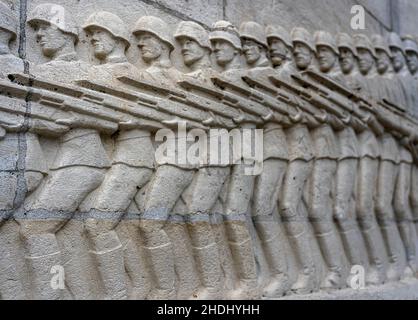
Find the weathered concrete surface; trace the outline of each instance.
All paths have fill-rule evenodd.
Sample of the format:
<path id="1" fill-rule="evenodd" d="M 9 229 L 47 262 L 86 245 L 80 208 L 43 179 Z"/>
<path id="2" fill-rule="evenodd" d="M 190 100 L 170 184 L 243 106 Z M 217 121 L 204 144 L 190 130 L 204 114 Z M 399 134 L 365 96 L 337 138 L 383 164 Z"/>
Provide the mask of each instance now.
<path id="1" fill-rule="evenodd" d="M 326 293 L 322 292 L 304 296 L 292 296 L 283 298 L 280 300 L 418 300 L 418 280 L 414 279 L 406 279 L 399 282 L 386 284 L 378 287 L 370 287 L 358 290 L 348 289 Z"/>
<path id="2" fill-rule="evenodd" d="M 418 35 L 417 27 L 418 1 L 404 0 L 398 0 L 393 2 L 392 6 L 393 8 L 393 21 L 394 29 L 403 35 L 407 34 Z"/>
<path id="3" fill-rule="evenodd" d="M 124 0 L 114 2 L 107 0 L 56 0 L 54 4 L 63 5 L 80 28 L 80 40 L 76 46 L 77 56 L 86 64 L 97 65 L 102 62 L 93 52 L 91 42 L 86 33 L 81 27 L 92 13 L 105 10 L 118 15 L 127 26 L 131 45 L 127 53 L 128 60 L 142 71 L 146 65 L 136 44 L 138 40 L 130 33 L 138 18 L 152 15 L 160 18 L 169 25 L 164 31 L 172 33 L 181 21 L 190 20 L 200 23 L 207 31 L 215 21 L 224 19 L 233 22 L 237 27 L 245 20 L 258 21 L 261 29 L 268 24 L 280 24 L 288 30 L 294 27 L 305 27 L 311 32 L 325 29 L 333 34 L 340 31 L 356 33 L 350 29 L 351 7 L 359 3 L 364 4 L 367 10 L 365 33 L 370 35 L 374 33 L 386 34 L 393 27 L 392 22 L 396 22 L 396 28 L 415 33 L 413 18 L 415 6 L 402 1 L 395 7 L 391 1 L 318 0 L 314 2 L 306 0 L 293 1 L 287 0 L 245 1 L 219 0 L 205 1 L 191 0 L 161 1 L 145 0 L 140 1 Z M 109 242 L 103 241 L 97 245 L 96 252 L 90 248 L 87 233 L 94 231 L 94 224 L 87 227 L 83 218 L 77 215 L 56 232 L 57 246 L 62 253 L 62 262 L 67 272 L 66 287 L 61 296 L 66 299 L 78 299 L 105 298 L 101 277 L 96 269 L 102 266 L 95 261 L 99 255 L 115 251 L 127 266 L 118 275 L 117 271 L 110 276 L 121 276 L 120 285 L 125 277 L 129 298 L 143 299 L 150 286 L 149 266 L 142 266 L 150 261 L 146 251 L 154 250 L 158 245 L 146 247 L 135 224 L 139 219 L 139 210 L 133 202 L 127 211 L 135 216 L 135 223 L 124 225 L 123 221 L 108 234 Z M 5 262 L 0 269 L 0 283 L 4 285 L 0 294 L 2 299 L 34 298 L 28 277 L 20 275 L 30 275 L 32 271 L 27 263 L 18 224 L 10 219 L 2 227 L 0 257 Z M 207 248 L 203 245 L 195 247 L 187 233 L 185 223 L 170 223 L 166 228 L 168 239 L 175 245 L 173 249 L 176 279 L 179 289 L 177 298 L 188 298 L 199 285 L 199 271 L 193 259 L 194 253 Z M 15 54 L 20 46 L 20 57 L 30 61 L 29 73 L 35 70 L 42 73 L 42 66 L 48 59 L 42 52 L 34 29 L 27 26 L 25 19 L 27 13 L 45 0 L 22 0 L 22 7 L 17 1 L 5 0 L 21 19 L 21 34 L 10 46 Z M 359 294 L 350 290 L 312 295 L 308 299 L 365 299 L 369 297 L 381 299 L 406 298 L 416 298 L 418 286 L 414 280 L 375 288 L 368 288 Z M 258 274 L 268 274 L 268 256 L 263 256 L 258 231 L 251 226 L 250 233 L 254 242 Z M 47 165 L 51 166 L 60 143 L 53 138 L 40 137 L 40 142 L 44 150 Z M 307 232 L 311 240 L 310 247 L 315 253 L 315 262 L 320 277 L 324 277 L 325 263 L 310 226 Z M 171 57 L 174 67 L 182 71 L 187 70 L 183 64 L 179 43 L 175 42 L 175 51 Z M 112 157 L 116 143 L 114 137 L 104 133 L 102 137 L 105 151 Z M 280 226 L 274 241 L 285 245 L 284 251 L 292 252 L 291 246 Z M 228 247 L 229 243 L 225 236 L 222 226 L 217 226 L 216 245 Z M 77 76 L 78 68 L 75 72 L 61 73 L 51 81 L 71 82 L 68 78 Z M 224 252 L 221 256 L 223 269 L 233 269 L 230 253 Z M 83 213 L 83 204 L 89 210 L 89 202 L 97 196 L 96 190 L 86 196 L 86 201 L 76 208 Z M 247 237 L 247 230 L 243 226 L 235 232 L 240 239 Z M 19 149 L 21 164 L 27 151 L 23 140 Z M 236 54 L 238 68 L 233 71 L 244 69 L 244 58 Z M 103 250 L 118 236 L 120 241 L 111 251 Z M 233 289 L 236 279 L 225 279 L 227 289 Z M 296 269 L 293 255 L 289 264 L 290 273 Z M 101 259 L 113 268 L 114 258 Z M 156 196 L 166 198 L 172 190 L 166 190 Z M 165 267 L 162 253 L 157 260 L 159 266 Z M 23 200 L 26 191 L 20 185 L 18 189 Z M 27 213 L 20 207 L 14 218 Z M 295 283 L 297 274 L 289 274 L 290 280 Z M 57 204 L 49 199 L 54 212 Z M 29 196 L 33 201 L 39 193 Z M 69 182 L 64 179 L 59 183 L 64 185 Z M 56 254 L 48 252 L 42 258 Z M 88 181 L 88 175 L 79 174 Z M 23 182 L 23 171 L 19 177 Z M 266 277 L 263 281 L 267 283 L 270 279 Z M 213 191 L 209 188 L 202 193 Z M 269 65 L 266 52 L 266 65 Z M 142 204 L 141 198 L 136 204 Z M 34 213 L 41 215 L 41 211 Z M 210 243 L 209 248 L 215 243 Z"/>
<path id="4" fill-rule="evenodd" d="M 289 0 L 279 1 L 275 0 L 261 1 L 253 1 L 249 0 L 237 1 L 226 0 L 225 15 L 226 19 L 235 23 L 239 23 L 246 20 L 263 21 L 264 24 L 279 24 L 287 28 L 292 28 L 298 26 L 302 26 L 312 30 L 326 29 L 331 32 L 351 32 L 350 26 L 351 16 L 350 11 L 353 5 L 358 4 L 357 1 L 349 0 L 336 1 L 328 0 L 320 0 L 316 1 L 302 0 L 295 1 Z M 381 31 L 388 26 L 388 19 L 384 18 L 388 15 L 386 1 L 378 1 L 383 3 L 376 7 L 380 8 L 378 13 L 372 8 L 370 12 L 376 12 L 376 15 L 372 17 L 368 12 L 366 15 L 366 33 L 370 34 Z M 382 21 L 376 20 L 382 17 Z"/>

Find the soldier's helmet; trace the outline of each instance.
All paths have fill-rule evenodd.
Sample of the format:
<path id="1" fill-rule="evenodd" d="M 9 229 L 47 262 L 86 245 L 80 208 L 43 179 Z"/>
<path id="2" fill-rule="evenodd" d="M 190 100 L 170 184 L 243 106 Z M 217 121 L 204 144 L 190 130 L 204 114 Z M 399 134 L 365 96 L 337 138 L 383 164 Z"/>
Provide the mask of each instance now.
<path id="1" fill-rule="evenodd" d="M 1 2 L 0 3 L 0 28 L 8 31 L 12 33 L 13 35 L 12 39 L 16 38 L 18 25 L 18 21 L 17 17 L 9 7 L 5 4 Z"/>
<path id="2" fill-rule="evenodd" d="M 413 36 L 409 35 L 407 35 L 403 37 L 403 41 L 405 52 L 415 52 L 417 55 L 418 53 L 418 45 L 416 41 Z"/>
<path id="3" fill-rule="evenodd" d="M 130 45 L 129 38 L 129 32 L 123 20 L 116 15 L 112 13 L 104 11 L 94 13 L 88 17 L 84 25 L 83 24 L 83 29 L 88 32 L 91 28 L 96 27 L 106 30 L 116 38 L 121 39 L 125 41 L 127 47 L 131 46 Z"/>
<path id="4" fill-rule="evenodd" d="M 221 20 L 213 24 L 212 29 L 212 31 L 209 36 L 210 41 L 219 40 L 224 40 L 228 42 L 235 48 L 240 51 L 242 50 L 241 41 L 238 31 L 235 26 L 233 26 L 230 22 Z"/>
<path id="5" fill-rule="evenodd" d="M 244 22 L 240 25 L 239 32 L 241 38 L 246 38 L 254 41 L 266 48 L 268 47 L 267 43 L 267 39 L 264 28 L 259 24 L 255 22 L 251 21 L 247 22 Z"/>
<path id="6" fill-rule="evenodd" d="M 64 33 L 68 33 L 74 35 L 78 40 L 78 29 L 76 24 L 72 17 L 64 7 L 60 5 L 48 3 L 44 3 L 37 6 L 29 13 L 28 18 L 28 23 L 33 26 L 37 23 L 42 22 L 50 24 L 55 26 Z"/>
<path id="7" fill-rule="evenodd" d="M 390 50 L 386 40 L 380 35 L 376 34 L 371 37 L 372 45 L 373 43 L 375 50 L 379 49 L 385 52 L 386 52 L 389 57 L 393 57 L 391 50 Z"/>
<path id="8" fill-rule="evenodd" d="M 365 49 L 369 51 L 375 58 L 377 57 L 376 54 L 375 50 L 370 40 L 366 35 L 362 34 L 357 34 L 353 36 L 353 38 L 356 49 Z"/>
<path id="9" fill-rule="evenodd" d="M 276 38 L 284 42 L 289 48 L 293 48 L 293 43 L 290 35 L 288 31 L 281 26 L 274 25 L 268 25 L 265 30 L 266 34 L 266 38 L 269 39 Z"/>
<path id="10" fill-rule="evenodd" d="M 337 46 L 338 48 L 342 48 L 349 49 L 356 57 L 357 55 L 357 51 L 354 44 L 353 38 L 346 33 L 338 33 L 336 37 Z"/>
<path id="11" fill-rule="evenodd" d="M 393 32 L 389 34 L 388 39 L 388 43 L 390 48 L 397 48 L 399 49 L 405 54 L 404 46 L 403 45 L 402 40 L 398 34 Z"/>
<path id="12" fill-rule="evenodd" d="M 191 38 L 198 43 L 201 47 L 209 49 L 210 51 L 212 50 L 209 39 L 209 34 L 202 26 L 195 22 L 191 21 L 184 21 L 179 23 L 179 24 L 174 35 L 176 39 L 183 37 Z"/>
<path id="13" fill-rule="evenodd" d="M 331 49 L 337 55 L 339 55 L 339 51 L 336 42 L 335 38 L 328 32 L 326 31 L 319 31 L 315 32 L 314 37 L 316 47 L 321 46 L 325 46 Z"/>
<path id="14" fill-rule="evenodd" d="M 315 47 L 313 38 L 311 34 L 304 28 L 300 27 L 296 27 L 291 31 L 291 35 L 293 44 L 295 44 L 295 42 L 300 42 L 304 44 L 310 48 L 313 52 L 317 52 Z"/>
<path id="15" fill-rule="evenodd" d="M 166 23 L 161 19 L 157 17 L 151 16 L 144 16 L 139 18 L 134 27 L 132 31 L 133 34 L 136 35 L 146 32 L 152 34 L 168 45 L 171 51 L 175 50 L 174 49 L 174 41 L 170 32 L 170 28 L 167 23 Z"/>

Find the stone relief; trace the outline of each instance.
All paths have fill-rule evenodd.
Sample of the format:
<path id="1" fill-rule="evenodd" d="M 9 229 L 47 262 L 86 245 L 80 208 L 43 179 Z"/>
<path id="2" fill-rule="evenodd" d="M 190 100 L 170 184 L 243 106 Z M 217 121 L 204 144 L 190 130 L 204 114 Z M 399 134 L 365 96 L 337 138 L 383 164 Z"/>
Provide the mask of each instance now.
<path id="1" fill-rule="evenodd" d="M 8 46 L 17 39 L 19 20 L 7 5 L 0 3 L 0 239 L 5 244 L 0 250 L 0 298 L 7 299 L 273 299 L 288 295 L 350 288 L 353 265 L 365 268 L 367 286 L 417 277 L 418 213 L 418 134 L 418 77 L 418 45 L 412 36 L 348 34 L 332 34 L 322 30 L 312 33 L 300 26 L 289 31 L 278 25 L 263 26 L 250 20 L 237 27 L 227 21 L 216 21 L 209 30 L 194 21 L 181 21 L 173 31 L 161 17 L 142 16 L 130 27 L 119 16 L 107 11 L 93 12 L 80 27 L 62 5 L 47 3 L 36 6 L 27 16 L 28 37 L 35 37 L 46 62 L 38 65 L 14 55 Z M 52 269 L 62 267 L 66 286 L 58 290 L 51 285 Z M 87 46 L 98 65 L 79 59 L 76 46 Z M 137 45 L 141 68 L 127 60 L 126 50 Z M 185 70 L 177 69 L 171 58 L 174 48 L 179 47 Z M 87 42 L 79 42 L 80 32 L 85 32 Z M 226 161 L 218 161 L 226 150 Z"/>

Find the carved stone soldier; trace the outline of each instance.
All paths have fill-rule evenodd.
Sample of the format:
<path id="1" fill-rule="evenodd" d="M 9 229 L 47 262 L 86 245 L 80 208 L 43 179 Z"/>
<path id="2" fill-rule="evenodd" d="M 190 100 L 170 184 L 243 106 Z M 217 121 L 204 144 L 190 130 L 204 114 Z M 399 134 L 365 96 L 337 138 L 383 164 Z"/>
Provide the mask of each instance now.
<path id="1" fill-rule="evenodd" d="M 13 170 L 17 170 L 18 142 L 18 132 L 23 128 L 23 118 L 4 114 L 0 123 L 0 129 L 3 133 L 0 143 L 0 151 L 2 178 L 0 184 L 1 195 L 0 196 L 0 210 L 8 210 L 19 204 L 13 204 L 17 183 L 17 171 L 13 174 Z M 7 6 L 0 3 L 2 15 L 0 25 L 1 30 L 0 59 L 1 65 L 0 78 L 7 78 L 8 73 L 24 73 L 24 62 L 10 52 L 9 43 L 16 37 L 18 22 L 14 14 Z M 26 141 L 25 168 L 25 179 L 27 192 L 29 193 L 36 189 L 39 185 L 48 171 L 46 166 L 43 152 L 36 134 L 36 121 L 30 119 L 29 124 L 30 130 L 24 136 Z"/>
<path id="2" fill-rule="evenodd" d="M 339 149 L 335 184 L 334 209 L 334 217 L 339 227 L 346 254 L 351 265 L 358 265 L 367 266 L 367 252 L 357 225 L 356 206 L 356 188 L 357 172 L 359 153 L 359 145 L 356 134 L 355 126 L 347 126 L 342 130 L 337 132 L 338 145 Z M 357 52 L 352 39 L 348 34 L 341 33 L 337 35 L 337 46 L 339 50 L 339 56 L 340 66 L 344 76 L 344 82 L 346 86 L 358 94 L 362 91 L 360 82 L 358 80 L 356 64 L 356 60 Z"/>
<path id="3" fill-rule="evenodd" d="M 70 131 L 61 136 L 55 159 L 50 169 L 49 177 L 31 205 L 26 217 L 20 220 L 21 234 L 25 242 L 27 257 L 32 268 L 35 297 L 45 299 L 56 299 L 60 297 L 60 290 L 53 290 L 50 285 L 50 271 L 52 266 L 61 265 L 61 253 L 55 233 L 68 221 L 88 194 L 99 186 L 103 180 L 106 168 L 110 166 L 109 160 L 102 144 L 99 132 L 95 129 L 81 128 L 77 126 L 79 119 L 73 117 L 56 122 L 73 127 Z M 78 37 L 77 29 L 73 21 L 62 6 L 52 4 L 41 4 L 30 13 L 28 22 L 36 31 L 43 54 L 51 59 L 51 61 L 33 68 L 32 72 L 35 76 L 60 83 L 68 83 L 86 75 L 87 66 L 78 60 L 74 47 Z M 57 17 L 57 12 L 63 15 Z"/>
<path id="4" fill-rule="evenodd" d="M 407 64 L 410 72 L 413 77 L 414 81 L 413 88 L 415 89 L 412 94 L 416 97 L 417 96 L 416 89 L 418 86 L 418 45 L 417 43 L 412 36 L 405 36 L 403 42 L 405 50 Z M 418 109 L 416 105 L 415 105 L 411 113 L 417 117 L 418 117 Z M 418 101 L 418 98 L 415 98 L 415 101 Z"/>
<path id="5" fill-rule="evenodd" d="M 412 222 L 412 212 L 410 200 L 412 166 L 412 156 L 409 150 L 406 148 L 407 138 L 399 142 L 399 154 L 400 160 L 399 171 L 395 191 L 394 207 L 396 216 L 398 220 L 398 226 L 402 240 L 406 250 L 406 256 L 409 269 L 406 270 L 406 274 L 410 273 L 415 274 L 416 270 L 416 231 Z M 400 37 L 395 33 L 389 34 L 389 46 L 393 56 L 393 64 L 397 77 L 401 81 L 406 97 L 407 102 L 406 111 L 410 114 L 416 106 L 414 82 L 413 77 L 408 68 L 406 61 L 406 54 L 404 46 Z"/>
<path id="6" fill-rule="evenodd" d="M 376 53 L 376 64 L 378 75 L 381 77 L 376 77 L 380 83 L 380 91 L 379 98 L 381 99 L 385 98 L 385 99 L 393 102 L 400 106 L 405 106 L 406 102 L 401 83 L 395 75 L 392 63 L 391 62 L 393 57 L 391 52 L 385 39 L 380 35 L 373 35 L 371 39 Z"/>
<path id="7" fill-rule="evenodd" d="M 275 121 L 270 120 L 264 123 L 263 145 L 263 169 L 260 175 L 255 179 L 252 211 L 253 221 L 259 236 L 269 267 L 271 275 L 268 285 L 264 288 L 263 295 L 267 297 L 276 297 L 285 294 L 290 288 L 287 262 L 283 244 L 278 241 L 280 230 L 278 222 L 273 216 L 274 210 L 278 200 L 287 166 L 288 157 L 288 153 L 285 133 L 279 119 Z M 254 22 L 244 22 L 240 27 L 240 35 L 243 47 L 243 52 L 249 68 L 248 75 L 257 79 L 268 81 L 268 76 L 275 73 L 267 58 L 267 37 L 262 26 Z"/>
<path id="8" fill-rule="evenodd" d="M 388 39 L 388 44 L 393 56 L 392 61 L 395 72 L 402 86 L 405 95 L 405 99 L 406 105 L 404 106 L 408 112 L 413 112 L 414 108 L 416 104 L 415 97 L 415 89 L 413 86 L 414 81 L 412 76 L 408 69 L 406 61 L 406 53 L 401 39 L 399 35 L 395 33 L 390 33 Z"/>
<path id="9" fill-rule="evenodd" d="M 313 291 L 317 286 L 319 276 L 315 267 L 314 254 L 312 250 L 310 237 L 308 233 L 308 225 L 301 208 L 304 203 L 303 195 L 305 187 L 311 172 L 313 156 L 312 143 L 307 125 L 302 121 L 296 123 L 285 131 L 289 155 L 289 161 L 283 184 L 283 190 L 279 207 L 282 218 L 285 222 L 286 231 L 290 242 L 294 250 L 299 266 L 298 278 L 296 282 L 292 287 L 292 291 L 300 294 Z M 312 37 L 306 29 L 300 28 L 294 28 L 291 33 L 293 48 L 293 55 L 297 71 L 302 71 L 308 69 L 314 57 L 315 48 Z M 282 72 L 279 69 L 279 74 L 284 81 L 290 81 L 293 83 L 290 72 Z"/>
<path id="10" fill-rule="evenodd" d="M 227 166 L 215 165 L 208 163 L 202 163 L 193 178 L 193 180 L 187 190 L 183 193 L 182 198 L 186 202 L 188 222 L 188 227 L 192 242 L 193 249 L 200 274 L 203 288 L 194 295 L 199 299 L 215 299 L 221 296 L 220 292 L 223 288 L 222 280 L 223 278 L 220 259 L 219 249 L 216 242 L 214 231 L 210 223 L 210 216 L 211 210 L 214 206 L 230 173 L 230 168 Z M 190 71 L 184 75 L 185 79 L 212 86 L 211 77 L 218 74 L 211 66 L 210 55 L 212 51 L 211 45 L 209 39 L 209 34 L 203 27 L 196 23 L 191 21 L 180 22 L 175 32 L 174 36 L 180 45 L 184 63 Z"/>
<path id="11" fill-rule="evenodd" d="M 415 77 L 418 71 L 418 45 L 417 43 L 412 36 L 408 35 L 408 36 L 403 37 L 403 44 L 405 49 L 406 59 L 407 65 L 410 72 Z"/>
<path id="12" fill-rule="evenodd" d="M 357 214 L 360 226 L 365 239 L 366 247 L 368 251 L 371 268 L 366 277 L 366 281 L 371 284 L 379 284 L 384 282 L 387 276 L 387 260 L 386 253 L 383 246 L 384 242 L 376 221 L 375 212 L 375 198 L 379 165 L 380 147 L 375 133 L 368 128 L 357 135 L 359 143 L 359 159 L 357 194 Z M 375 51 L 368 37 L 367 36 L 358 34 L 353 37 L 358 54 L 359 69 L 362 75 L 362 78 L 367 86 L 367 95 L 375 97 L 378 92 L 376 88 L 376 79 L 373 71 L 375 68 Z"/>
<path id="13" fill-rule="evenodd" d="M 125 299 L 127 295 L 125 281 L 124 255 L 121 241 L 114 229 L 128 208 L 138 190 L 148 182 L 152 175 L 154 158 L 154 151 L 151 140 L 150 132 L 139 128 L 125 128 L 122 123 L 116 140 L 113 155 L 112 166 L 108 171 L 94 201 L 93 208 L 100 212 L 106 212 L 108 216 L 104 217 L 99 216 L 87 219 L 85 227 L 94 247 L 91 251 L 94 255 L 105 290 L 105 296 L 109 299 Z M 133 76 L 138 73 L 137 69 L 127 60 L 125 52 L 129 46 L 129 33 L 123 21 L 117 16 L 111 13 L 102 11 L 95 13 L 88 17 L 83 27 L 90 38 L 94 54 L 101 64 L 93 67 L 89 71 L 89 79 L 94 80 L 117 87 L 117 77 L 124 76 Z M 143 291 L 143 280 L 141 280 L 141 271 L 134 268 L 135 272 L 130 274 L 134 282 L 135 290 Z"/>
<path id="14" fill-rule="evenodd" d="M 6 221 L 12 216 L 14 212 L 21 204 L 16 201 L 16 194 L 18 185 L 19 165 L 19 154 L 23 155 L 19 150 L 19 136 L 16 131 L 22 129 L 23 117 L 15 116 L 1 112 L 0 129 L 0 219 L 0 241 L 3 245 L 0 249 L 0 295 L 4 300 L 13 299 L 25 299 L 24 289 L 17 269 L 15 265 L 16 261 L 14 258 L 13 246 L 8 245 L 10 234 L 1 228 Z M 18 20 L 14 13 L 10 10 L 8 6 L 0 2 L 0 79 L 4 80 L 9 73 L 20 73 L 24 71 L 24 64 L 22 60 L 14 55 L 10 50 L 10 43 L 15 39 L 17 34 Z M 39 172 L 39 176 L 35 176 L 36 183 L 40 182 L 43 176 Z M 25 175 L 27 187 L 29 187 L 28 182 L 35 179 L 28 179 L 29 172 Z M 29 162 L 25 165 L 30 167 Z M 22 137 L 28 136 L 23 134 Z"/>
<path id="15" fill-rule="evenodd" d="M 254 185 L 254 177 L 245 175 L 245 158 L 244 161 L 232 166 L 226 197 L 224 208 L 224 214 L 225 224 L 233 259 L 236 267 L 239 283 L 238 287 L 229 295 L 229 298 L 238 298 L 251 297 L 257 294 L 257 277 L 254 248 L 246 219 L 246 214 L 250 208 L 250 201 L 253 193 Z M 214 24 L 209 37 L 211 42 L 215 57 L 215 61 L 222 70 L 221 76 L 229 81 L 244 85 L 241 77 L 245 74 L 240 62 L 242 49 L 241 42 L 238 31 L 230 22 L 224 21 L 219 21 Z M 247 128 L 252 129 L 256 127 L 251 123 L 240 123 L 241 129 Z"/>
<path id="16" fill-rule="evenodd" d="M 0 210 L 9 210 L 14 208 L 14 200 L 17 187 L 17 182 L 18 142 L 18 134 L 9 131 L 15 126 L 19 127 L 21 120 L 17 117 L 9 116 L 9 121 L 6 113 L 0 122 L 0 171 Z M 0 74 L 0 79 L 5 79 L 9 73 L 18 72 L 23 72 L 24 68 L 23 61 L 11 53 L 9 46 L 11 41 L 16 38 L 18 22 L 12 11 L 4 4 L 0 2 L 0 61 L 1 65 Z M 0 218 L 0 224 L 6 220 L 6 216 Z"/>
<path id="17" fill-rule="evenodd" d="M 319 69 L 322 73 L 326 74 L 333 79 L 339 81 L 340 83 L 344 83 L 344 78 L 340 70 L 338 62 L 339 50 L 336 41 L 329 32 L 323 31 L 318 31 L 314 34 L 314 38 L 316 47 L 316 54 L 318 62 Z"/>
<path id="18" fill-rule="evenodd" d="M 149 298 L 167 298 L 175 296 L 175 283 L 176 277 L 174 263 L 173 245 L 164 228 L 167 221 L 177 201 L 183 192 L 193 179 L 196 167 L 188 163 L 184 165 L 173 158 L 164 163 L 158 163 L 156 170 L 148 185 L 143 207 L 144 212 L 141 217 L 140 228 L 149 257 L 151 270 L 154 282 L 154 287 L 150 294 Z M 144 16 L 137 21 L 132 33 L 137 37 L 141 57 L 148 67 L 139 74 L 139 78 L 169 87 L 174 87 L 177 81 L 181 79 L 182 74 L 173 67 L 169 56 L 174 49 L 174 42 L 168 25 L 159 18 L 151 16 Z M 176 135 L 175 141 L 187 138 Z M 176 146 L 176 155 L 181 151 Z"/>
<path id="19" fill-rule="evenodd" d="M 403 246 L 396 223 L 396 219 L 393 205 L 395 185 L 396 184 L 399 162 L 399 150 L 393 134 L 386 129 L 385 132 L 379 139 L 381 149 L 376 199 L 376 213 L 388 253 L 389 261 L 388 280 L 398 280 L 404 272 L 406 263 L 405 255 L 402 250 Z M 392 54 L 386 42 L 382 36 L 378 35 L 373 35 L 372 40 L 377 56 L 376 62 L 381 86 L 380 98 L 400 103 L 400 95 L 402 89 L 398 80 L 394 75 L 393 69 L 391 61 Z"/>
<path id="20" fill-rule="evenodd" d="M 273 66 L 277 71 L 282 72 L 286 72 L 287 69 L 291 73 L 295 72 L 295 68 L 293 59 L 292 54 L 293 47 L 292 40 L 288 31 L 283 28 L 284 27 L 273 25 L 275 26 L 270 25 L 266 27 L 266 35 L 269 47 L 269 55 L 272 62 Z"/>
<path id="21" fill-rule="evenodd" d="M 328 272 L 322 286 L 328 288 L 338 288 L 342 286 L 344 281 L 343 276 L 344 269 L 341 251 L 342 246 L 333 224 L 333 215 L 334 177 L 337 169 L 338 149 L 337 138 L 332 126 L 326 121 L 310 131 L 314 148 L 314 160 L 312 174 L 309 182 L 310 186 L 309 191 L 309 216 L 322 252 L 328 267 Z M 320 71 L 325 75 L 336 81 L 342 82 L 343 78 L 338 66 L 338 49 L 335 40 L 328 32 L 322 31 L 317 31 L 314 38 L 316 47 L 316 54 Z M 344 127 L 333 128 L 340 132 Z"/>
<path id="22" fill-rule="evenodd" d="M 415 90 L 418 86 L 417 78 L 418 72 L 418 47 L 417 43 L 412 36 L 405 36 L 403 42 L 405 49 L 408 67 L 415 80 Z M 411 197 L 411 201 L 414 218 L 416 229 L 418 234 L 418 167 L 416 159 L 412 168 L 412 178 Z M 418 115 L 418 110 L 415 105 L 415 115 Z"/>

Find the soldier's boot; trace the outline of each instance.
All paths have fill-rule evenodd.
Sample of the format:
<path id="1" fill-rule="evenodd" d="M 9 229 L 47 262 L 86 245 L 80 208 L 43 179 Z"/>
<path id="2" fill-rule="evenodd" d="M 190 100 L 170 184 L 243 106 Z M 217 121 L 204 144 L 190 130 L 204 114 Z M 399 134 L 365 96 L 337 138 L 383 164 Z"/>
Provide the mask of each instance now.
<path id="1" fill-rule="evenodd" d="M 148 294 L 148 299 L 155 300 L 161 300 L 174 299 L 176 294 L 175 287 L 175 281 L 176 277 L 175 273 L 174 258 L 172 246 L 171 242 L 167 241 L 166 242 L 154 247 L 144 247 L 148 254 L 150 264 L 154 280 L 154 286 L 149 295 Z"/>
<path id="2" fill-rule="evenodd" d="M 360 265 L 366 267 L 368 265 L 366 253 L 363 251 L 364 245 L 361 240 L 362 238 L 360 233 L 356 229 L 352 228 L 352 229 L 341 231 L 341 235 L 344 242 L 345 247 L 347 251 L 347 255 L 352 265 Z"/>
<path id="3" fill-rule="evenodd" d="M 403 242 L 405 250 L 408 267 L 406 269 L 404 275 L 410 277 L 415 275 L 417 271 L 416 260 L 416 244 L 415 242 L 417 238 L 413 224 L 410 221 L 404 220 L 399 222 L 399 228 L 400 232 Z"/>
<path id="4" fill-rule="evenodd" d="M 366 283 L 372 285 L 380 285 L 386 281 L 386 277 L 385 252 L 385 248 L 381 245 L 383 245 L 381 237 L 377 225 L 370 225 L 367 229 L 363 229 L 363 232 L 367 247 L 370 259 L 370 267 L 367 273 L 366 278 Z"/>
<path id="5" fill-rule="evenodd" d="M 26 256 L 26 260 L 32 271 L 32 280 L 33 292 L 32 299 L 43 300 L 57 300 L 61 299 L 61 293 L 64 288 L 60 285 L 65 285 L 65 274 L 62 274 L 62 269 L 61 253 L 55 234 L 36 234 L 25 239 L 25 243 L 27 247 L 28 255 Z M 55 276 L 51 271 L 53 271 L 58 272 Z"/>
<path id="6" fill-rule="evenodd" d="M 220 264 L 220 259 L 216 241 L 204 247 L 193 247 L 193 250 L 200 276 L 203 287 L 197 292 L 193 294 L 193 299 L 206 300 L 214 300 L 222 298 L 221 286 L 222 280 L 222 272 Z"/>
<path id="7" fill-rule="evenodd" d="M 317 238 L 324 256 L 325 261 L 328 267 L 328 273 L 320 286 L 325 289 L 337 289 L 341 288 L 344 282 L 343 279 L 343 267 L 342 263 L 341 250 L 338 244 L 338 239 L 333 231 L 330 231 L 326 233 L 318 233 Z"/>
<path id="8" fill-rule="evenodd" d="M 231 251 L 237 271 L 239 277 L 239 281 L 238 286 L 228 294 L 228 298 L 233 300 L 242 299 L 258 299 L 260 294 L 258 286 L 256 265 L 255 260 L 255 256 L 253 248 L 252 239 L 248 233 L 248 237 L 241 242 L 230 242 Z"/>
<path id="9" fill-rule="evenodd" d="M 293 248 L 295 248 L 296 255 L 298 260 L 300 264 L 300 270 L 299 275 L 297 281 L 293 285 L 291 289 L 294 293 L 299 294 L 307 294 L 313 292 L 315 289 L 316 279 L 314 261 L 312 256 L 312 252 L 307 232 L 304 231 L 298 235 L 290 235 L 289 238 Z"/>
<path id="10" fill-rule="evenodd" d="M 135 242 L 129 239 L 127 243 L 123 243 L 124 249 L 124 257 L 125 267 L 129 277 L 132 282 L 132 286 L 130 294 L 129 299 L 134 300 L 144 300 L 148 294 L 151 288 L 151 283 L 150 278 L 147 273 L 146 262 L 142 253 L 141 248 L 138 247 Z"/>
<path id="11" fill-rule="evenodd" d="M 283 250 L 283 247 L 279 241 L 278 228 L 277 222 L 273 221 L 263 222 L 257 222 L 256 220 L 255 224 L 261 240 L 261 244 L 263 249 L 272 275 L 267 286 L 263 290 L 263 297 L 270 298 L 280 297 L 286 294 L 291 288 L 288 272 L 288 267 L 286 258 L 286 254 Z"/>
<path id="12" fill-rule="evenodd" d="M 404 273 L 406 266 L 406 258 L 404 253 L 403 255 L 403 245 L 401 240 L 397 229 L 395 224 L 392 223 L 381 226 L 382 234 L 384 238 L 386 245 L 388 253 L 389 259 L 389 264 L 387 272 L 387 277 L 389 281 L 399 281 Z"/>
<path id="13" fill-rule="evenodd" d="M 110 300 L 123 300 L 127 299 L 127 292 L 125 278 L 124 257 L 123 248 L 118 236 L 115 231 L 111 231 L 100 235 L 91 240 L 94 242 L 94 250 L 92 253 L 97 264 L 97 267 L 103 284 L 105 293 L 105 299 Z"/>

